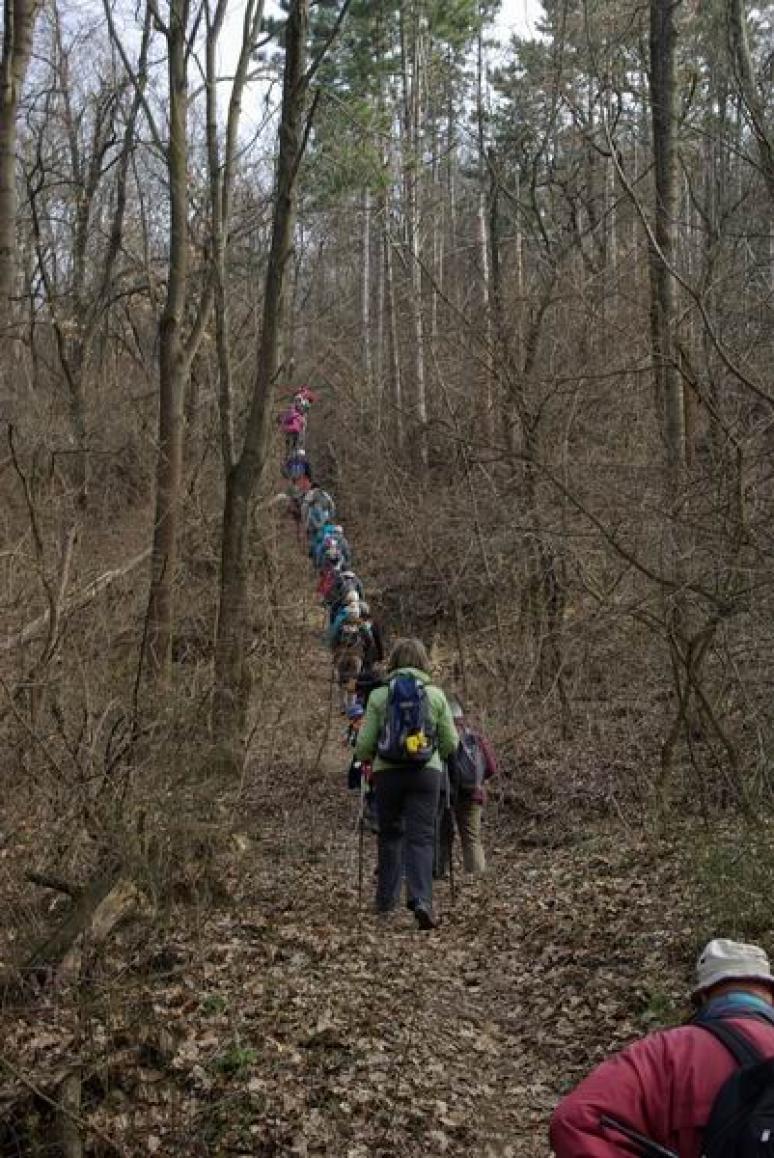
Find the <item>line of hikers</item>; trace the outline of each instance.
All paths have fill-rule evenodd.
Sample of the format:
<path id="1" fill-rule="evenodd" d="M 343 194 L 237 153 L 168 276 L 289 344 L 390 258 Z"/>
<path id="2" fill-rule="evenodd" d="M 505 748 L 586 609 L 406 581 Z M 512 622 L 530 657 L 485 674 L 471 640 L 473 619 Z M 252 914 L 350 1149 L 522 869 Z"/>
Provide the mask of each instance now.
<path id="1" fill-rule="evenodd" d="M 304 446 L 291 444 L 284 467 L 290 501 L 300 525 L 306 529 L 310 555 L 319 575 L 317 592 L 327 610 L 327 643 L 332 647 L 353 755 L 349 778 L 350 787 L 368 787 L 361 799 L 373 798 L 379 843 L 375 908 L 385 917 L 399 906 L 405 880 L 406 902 L 421 929 L 433 929 L 438 923 L 432 907 L 433 876 L 450 861 L 452 833 L 438 822 L 451 812 L 438 806 L 451 785 L 454 815 L 461 837 L 465 870 L 483 873 L 486 863 L 479 830 L 486 782 L 497 770 L 487 739 L 467 725 L 461 702 L 432 682 L 428 654 L 419 639 L 397 640 L 382 671 L 384 643 L 364 598 L 363 584 L 352 569 L 352 555 L 329 493 L 314 485 Z M 652 1033 L 603 1062 L 558 1104 L 551 1121 L 550 1139 L 555 1158 L 617 1158 L 622 1155 L 668 1158 L 774 1158 L 774 983 L 767 954 L 758 946 L 718 938 L 709 942 L 699 956 L 693 999 L 698 1011 L 687 1025 Z M 306 390 L 297 396 L 305 414 L 314 396 Z"/>
<path id="2" fill-rule="evenodd" d="M 314 481 L 305 445 L 286 445 L 283 467 L 291 513 L 306 536 L 310 558 L 318 576 L 316 592 L 326 612 L 325 639 L 332 652 L 347 740 L 355 749 L 348 775 L 349 787 L 361 791 L 361 826 L 368 825 L 378 837 L 376 912 L 383 916 L 398 908 L 405 880 L 406 902 L 420 928 L 429 930 L 439 924 L 433 909 L 433 878 L 451 873 L 455 826 L 460 835 L 464 870 L 479 875 L 487 869 L 480 829 L 486 782 L 497 772 L 495 758 L 489 740 L 468 725 L 461 701 L 432 683 L 429 658 L 422 642 L 415 639 L 397 640 L 386 661 L 383 632 L 370 611 L 362 581 L 352 567 L 352 551 L 337 516 L 334 498 Z M 307 390 L 296 394 L 292 408 L 297 415 L 305 402 L 302 436 L 306 429 L 306 414 L 315 396 Z M 285 432 L 285 410 L 279 424 Z"/>

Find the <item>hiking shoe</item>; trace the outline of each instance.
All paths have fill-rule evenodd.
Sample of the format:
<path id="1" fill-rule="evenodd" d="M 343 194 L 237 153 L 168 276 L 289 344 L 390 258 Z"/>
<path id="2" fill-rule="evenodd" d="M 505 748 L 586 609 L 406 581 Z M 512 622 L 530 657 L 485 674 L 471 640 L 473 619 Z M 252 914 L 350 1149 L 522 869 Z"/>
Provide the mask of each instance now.
<path id="1" fill-rule="evenodd" d="M 439 919 L 435 917 L 431 909 L 427 905 L 417 902 L 413 906 L 413 913 L 419 929 L 426 931 L 437 928 L 440 923 Z"/>

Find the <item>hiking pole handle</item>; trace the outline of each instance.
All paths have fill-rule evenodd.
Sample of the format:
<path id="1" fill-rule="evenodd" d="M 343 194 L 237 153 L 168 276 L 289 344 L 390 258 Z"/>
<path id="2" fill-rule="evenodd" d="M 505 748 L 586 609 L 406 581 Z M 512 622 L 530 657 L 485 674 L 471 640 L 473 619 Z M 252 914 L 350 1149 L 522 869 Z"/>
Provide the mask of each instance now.
<path id="1" fill-rule="evenodd" d="M 642 1148 L 643 1158 L 679 1158 L 678 1154 L 641 1134 L 625 1124 L 607 1115 L 601 1115 L 600 1124 L 604 1127 L 617 1131 Z"/>

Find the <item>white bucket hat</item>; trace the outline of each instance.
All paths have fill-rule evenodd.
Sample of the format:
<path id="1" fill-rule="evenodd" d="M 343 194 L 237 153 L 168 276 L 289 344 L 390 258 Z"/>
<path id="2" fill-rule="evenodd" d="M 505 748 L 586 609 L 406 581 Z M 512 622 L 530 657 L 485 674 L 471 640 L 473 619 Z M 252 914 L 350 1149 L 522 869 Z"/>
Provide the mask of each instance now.
<path id="1" fill-rule="evenodd" d="M 758 946 L 721 938 L 711 940 L 702 951 L 697 961 L 696 974 L 696 986 L 691 994 L 692 1000 L 697 1001 L 706 990 L 720 983 L 733 980 L 762 982 L 774 989 L 774 982 L 768 957 L 764 950 Z"/>

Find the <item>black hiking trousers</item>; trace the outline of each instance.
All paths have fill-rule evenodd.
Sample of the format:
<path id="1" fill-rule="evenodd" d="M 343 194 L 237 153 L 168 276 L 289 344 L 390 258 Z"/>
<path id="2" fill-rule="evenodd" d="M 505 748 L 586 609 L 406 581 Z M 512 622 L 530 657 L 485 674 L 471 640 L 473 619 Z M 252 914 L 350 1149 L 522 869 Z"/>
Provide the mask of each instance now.
<path id="1" fill-rule="evenodd" d="M 399 905 L 402 879 L 405 870 L 408 905 L 432 906 L 433 873 L 436 821 L 442 778 L 441 771 L 431 767 L 397 766 L 375 772 L 374 784 L 379 825 L 377 886 L 375 904 L 377 911 L 387 912 Z"/>

